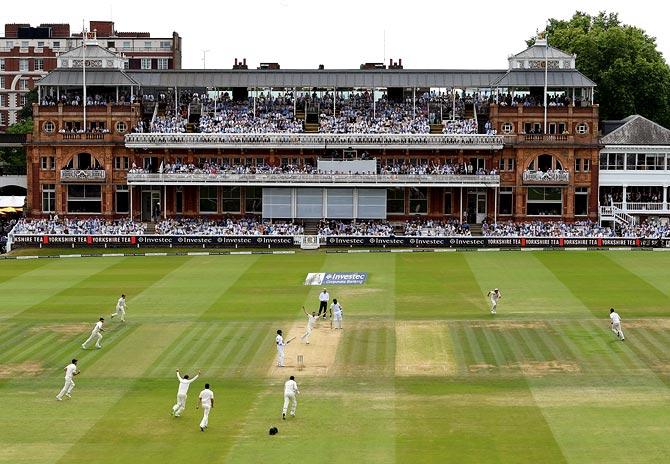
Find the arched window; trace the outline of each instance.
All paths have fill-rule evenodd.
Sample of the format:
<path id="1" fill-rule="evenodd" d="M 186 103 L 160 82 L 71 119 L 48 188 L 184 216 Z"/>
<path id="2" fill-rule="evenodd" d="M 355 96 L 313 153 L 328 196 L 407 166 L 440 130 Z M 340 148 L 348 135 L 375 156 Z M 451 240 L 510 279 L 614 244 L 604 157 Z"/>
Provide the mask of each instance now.
<path id="1" fill-rule="evenodd" d="M 93 156 L 89 153 L 82 152 L 75 155 L 71 158 L 65 167 L 65 169 L 90 170 L 104 169 L 101 163 Z"/>
<path id="2" fill-rule="evenodd" d="M 549 170 L 563 170 L 562 164 L 558 158 L 552 155 L 548 154 L 543 154 L 532 160 L 528 167 L 528 170 L 533 171 L 539 171 L 546 172 Z"/>

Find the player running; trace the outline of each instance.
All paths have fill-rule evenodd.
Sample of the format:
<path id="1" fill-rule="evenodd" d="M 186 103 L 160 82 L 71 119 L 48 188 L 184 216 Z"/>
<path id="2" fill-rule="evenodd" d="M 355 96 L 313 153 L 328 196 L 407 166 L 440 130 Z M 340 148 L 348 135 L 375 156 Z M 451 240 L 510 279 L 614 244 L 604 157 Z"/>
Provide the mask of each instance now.
<path id="1" fill-rule="evenodd" d="M 623 341 L 625 340 L 624 334 L 621 328 L 621 319 L 617 312 L 612 307 L 610 310 L 611 329 L 620 340 Z"/>
<path id="2" fill-rule="evenodd" d="M 100 333 L 104 331 L 103 326 L 104 320 L 105 319 L 101 317 L 92 330 L 91 334 L 85 342 L 81 345 L 82 349 L 87 349 L 87 344 L 95 339 L 96 341 L 95 347 L 100 350 L 101 346 L 100 343 L 102 339 L 102 334 Z"/>
<path id="3" fill-rule="evenodd" d="M 56 397 L 56 400 L 61 401 L 64 394 L 67 398 L 71 398 L 71 394 L 75 384 L 72 378 L 80 373 L 77 367 L 77 359 L 72 359 L 71 363 L 64 368 L 65 374 L 65 382 L 63 387 L 59 393 Z"/>
<path id="4" fill-rule="evenodd" d="M 295 417 L 296 410 L 297 406 L 297 394 L 299 394 L 298 386 L 295 380 L 294 376 L 290 376 L 289 380 L 285 382 L 284 398 L 284 402 L 282 412 L 282 419 L 286 420 L 286 415 L 289 405 L 289 401 L 291 401 L 291 409 L 290 413 L 291 417 Z"/>
<path id="5" fill-rule="evenodd" d="M 200 429 L 203 433 L 208 426 L 208 417 L 211 409 L 214 405 L 214 393 L 210 388 L 210 384 L 206 383 L 204 389 L 200 392 L 199 397 L 200 404 L 202 405 L 203 411 L 203 417 L 200 423 Z M 196 409 L 198 409 L 198 405 L 196 403 Z"/>
<path id="6" fill-rule="evenodd" d="M 125 294 L 122 294 L 120 298 L 118 299 L 116 307 L 115 312 L 110 315 L 111 319 L 112 319 L 116 316 L 120 316 L 120 318 L 121 322 L 125 322 L 126 302 L 125 298 Z"/>
<path id="7" fill-rule="evenodd" d="M 187 394 L 191 383 L 195 381 L 200 375 L 200 371 L 190 380 L 188 375 L 181 376 L 178 368 L 176 372 L 177 377 L 180 384 L 179 384 L 177 396 L 177 401 L 175 405 L 173 405 L 172 412 L 171 414 L 176 417 L 180 417 L 186 406 Z"/>
<path id="8" fill-rule="evenodd" d="M 305 333 L 301 337 L 301 341 L 309 345 L 309 338 L 314 327 L 319 318 L 319 317 L 315 311 L 310 314 L 308 314 L 303 305 L 302 309 L 305 315 L 308 317 L 306 329 Z"/>
<path id="9" fill-rule="evenodd" d="M 502 296 L 498 288 L 496 288 L 493 290 L 488 292 L 487 296 L 489 297 L 492 305 L 490 312 L 495 315 L 496 313 L 497 306 L 498 300 L 502 298 Z"/>

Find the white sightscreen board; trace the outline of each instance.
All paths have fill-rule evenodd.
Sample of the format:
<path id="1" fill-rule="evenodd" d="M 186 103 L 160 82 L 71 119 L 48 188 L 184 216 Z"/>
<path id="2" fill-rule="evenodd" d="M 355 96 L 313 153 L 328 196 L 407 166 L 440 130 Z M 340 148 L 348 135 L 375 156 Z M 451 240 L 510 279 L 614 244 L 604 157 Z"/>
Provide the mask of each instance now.
<path id="1" fill-rule="evenodd" d="M 319 188 L 298 188 L 296 191 L 296 199 L 297 207 L 296 218 L 314 218 L 319 219 L 323 218 L 323 189 Z"/>
<path id="2" fill-rule="evenodd" d="M 358 218 L 371 219 L 386 219 L 387 195 L 386 189 L 358 189 Z"/>
<path id="3" fill-rule="evenodd" d="M 354 190 L 351 188 L 342 188 L 340 189 L 327 189 L 327 218 L 345 219 L 349 219 L 353 218 L 354 208 L 354 199 L 353 194 Z"/>
<path id="4" fill-rule="evenodd" d="M 263 197 L 262 212 L 263 218 L 291 218 L 292 192 L 292 188 L 263 188 L 262 199 Z"/>

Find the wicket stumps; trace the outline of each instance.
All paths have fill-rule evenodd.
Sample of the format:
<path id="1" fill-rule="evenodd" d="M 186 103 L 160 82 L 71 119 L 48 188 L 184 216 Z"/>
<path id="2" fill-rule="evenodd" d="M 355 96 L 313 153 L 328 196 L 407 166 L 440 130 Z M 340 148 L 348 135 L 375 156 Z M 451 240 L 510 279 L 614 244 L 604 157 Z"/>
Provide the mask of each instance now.
<path id="1" fill-rule="evenodd" d="M 300 370 L 300 371 L 305 367 L 304 364 L 304 358 L 302 354 L 298 354 L 300 355 L 297 355 L 297 360 L 298 370 Z"/>

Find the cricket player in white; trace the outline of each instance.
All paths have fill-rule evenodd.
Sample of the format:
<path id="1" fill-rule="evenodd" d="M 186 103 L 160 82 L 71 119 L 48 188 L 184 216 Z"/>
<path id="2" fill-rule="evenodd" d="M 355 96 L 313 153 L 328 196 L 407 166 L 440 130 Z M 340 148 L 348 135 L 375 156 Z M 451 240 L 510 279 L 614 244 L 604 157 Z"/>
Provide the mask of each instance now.
<path id="1" fill-rule="evenodd" d="M 491 314 L 496 314 L 497 304 L 498 300 L 502 298 L 501 294 L 498 288 L 496 288 L 493 290 L 488 292 L 487 296 L 489 296 L 492 305 L 491 310 Z"/>
<path id="2" fill-rule="evenodd" d="M 330 298 L 329 294 L 325 288 L 324 288 L 322 292 L 319 294 L 319 309 L 318 314 L 320 317 L 323 310 L 323 319 L 326 319 L 327 305 L 328 302 Z"/>
<path id="3" fill-rule="evenodd" d="M 281 330 L 277 330 L 276 342 L 278 357 L 277 362 L 277 366 L 280 367 L 284 367 L 284 342 Z"/>
<path id="4" fill-rule="evenodd" d="M 73 379 L 74 376 L 79 374 L 79 371 L 76 365 L 77 363 L 77 359 L 72 359 L 72 362 L 64 368 L 65 372 L 65 382 L 63 387 L 59 393 L 56 397 L 57 401 L 62 401 L 63 394 L 70 399 L 72 391 L 75 386 Z"/>
<path id="5" fill-rule="evenodd" d="M 312 315 L 308 314 L 303 305 L 302 309 L 304 313 L 308 318 L 307 322 L 306 331 L 301 337 L 301 340 L 308 344 L 310 343 L 309 338 L 314 327 L 319 318 L 316 312 L 312 312 Z"/>
<path id="6" fill-rule="evenodd" d="M 332 302 L 330 310 L 331 312 L 331 316 L 336 330 L 337 329 L 342 329 L 342 308 L 337 299 L 333 299 L 333 304 Z"/>
<path id="7" fill-rule="evenodd" d="M 125 294 L 122 294 L 118 301 L 116 306 L 115 313 L 112 313 L 111 316 L 112 320 L 115 316 L 120 316 L 120 318 L 121 322 L 125 322 L 126 302 L 125 298 Z"/>
<path id="8" fill-rule="evenodd" d="M 297 405 L 297 394 L 299 394 L 298 384 L 295 381 L 294 376 L 290 376 L 289 380 L 285 382 L 284 397 L 284 401 L 282 413 L 282 419 L 286 420 L 286 415 L 289 403 L 291 400 L 291 407 L 290 416 L 295 417 Z"/>
<path id="9" fill-rule="evenodd" d="M 212 390 L 210 390 L 210 384 L 206 383 L 205 385 L 205 389 L 200 392 L 199 396 L 199 400 L 202 406 L 203 410 L 203 417 L 200 423 L 200 428 L 204 433 L 204 429 L 208 427 L 208 417 L 211 409 L 214 405 L 214 394 Z M 198 407 L 196 404 L 196 410 Z"/>
<path id="10" fill-rule="evenodd" d="M 175 417 L 179 417 L 185 408 L 186 406 L 187 395 L 190 384 L 198 378 L 200 374 L 200 370 L 191 380 L 187 374 L 181 377 L 179 368 L 176 371 L 178 380 L 180 383 L 178 389 L 177 397 L 177 401 L 172 409 L 172 413 Z"/>
<path id="11" fill-rule="evenodd" d="M 625 340 L 624 334 L 621 328 L 621 319 L 617 312 L 615 312 L 614 308 L 610 308 L 611 329 L 620 340 L 623 341 Z"/>
<path id="12" fill-rule="evenodd" d="M 104 320 L 105 319 L 101 317 L 94 327 L 91 333 L 87 340 L 81 345 L 83 349 L 87 349 L 87 344 L 92 341 L 96 339 L 95 347 L 99 349 L 101 347 L 100 343 L 102 339 L 102 334 L 100 333 L 104 331 L 103 326 Z"/>

